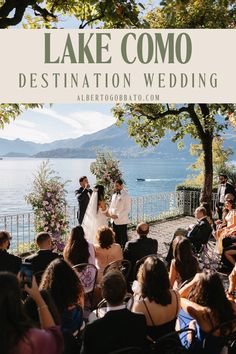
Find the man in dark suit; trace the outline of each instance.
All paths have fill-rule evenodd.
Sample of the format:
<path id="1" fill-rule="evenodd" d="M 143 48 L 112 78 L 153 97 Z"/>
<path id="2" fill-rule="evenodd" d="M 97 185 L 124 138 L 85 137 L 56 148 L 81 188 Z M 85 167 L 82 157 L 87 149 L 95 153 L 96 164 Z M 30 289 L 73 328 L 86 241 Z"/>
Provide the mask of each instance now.
<path id="1" fill-rule="evenodd" d="M 57 253 L 52 251 L 52 240 L 50 235 L 46 232 L 40 232 L 36 237 L 36 243 L 39 249 L 36 253 L 32 255 L 25 258 L 25 262 L 33 264 L 32 265 L 32 267 L 33 273 L 42 272 L 44 271 L 51 262 L 61 256 Z"/>
<path id="2" fill-rule="evenodd" d="M 103 298 L 104 297 L 108 304 L 107 311 L 104 317 L 96 320 L 86 326 L 83 336 L 83 341 L 81 353 L 84 354 L 106 354 L 116 350 L 131 346 L 141 347 L 144 354 L 147 344 L 146 336 L 147 330 L 145 316 L 142 314 L 133 313 L 126 308 L 123 302 L 126 292 L 126 282 L 121 272 L 115 270 L 107 273 L 103 278 L 101 285 Z"/>
<path id="3" fill-rule="evenodd" d="M 227 182 L 228 180 L 228 179 L 227 175 L 223 174 L 220 174 L 219 177 L 219 182 L 220 184 L 217 191 L 216 201 L 215 203 L 216 209 L 218 213 L 219 219 L 222 219 L 222 212 L 224 205 L 225 199 L 225 197 L 227 194 L 231 194 L 236 200 L 236 193 L 235 189 L 231 184 Z"/>
<path id="4" fill-rule="evenodd" d="M 175 238 L 176 237 L 181 235 L 182 236 L 188 237 L 191 243 L 194 247 L 194 251 L 200 251 L 202 245 L 207 243 L 212 232 L 212 228 L 207 219 L 207 212 L 205 208 L 201 206 L 195 210 L 195 216 L 197 220 L 197 222 L 193 225 L 189 227 L 189 231 L 181 228 L 176 230 L 173 237 L 167 254 L 166 259 L 169 267 L 173 258 L 173 242 Z"/>
<path id="5" fill-rule="evenodd" d="M 124 251 L 124 259 L 126 259 L 130 261 L 132 265 L 132 270 L 133 270 L 134 267 L 137 261 L 143 257 L 152 254 L 156 254 L 157 252 L 158 247 L 158 243 L 156 239 L 148 238 L 147 236 L 149 232 L 149 225 L 146 223 L 142 222 L 137 225 L 136 232 L 137 230 L 138 237 L 133 240 L 126 243 Z M 130 281 L 134 280 L 133 277 L 133 271 L 132 271 L 130 273 Z"/>
<path id="6" fill-rule="evenodd" d="M 212 228 L 207 219 L 207 213 L 205 208 L 201 206 L 195 210 L 195 217 L 197 220 L 196 225 L 195 223 L 189 232 L 188 232 L 187 236 L 194 247 L 194 248 L 198 253 L 200 250 L 202 245 L 207 243 L 212 232 Z"/>
<path id="7" fill-rule="evenodd" d="M 12 254 L 10 254 L 6 251 L 9 249 L 10 245 L 11 236 L 10 235 L 7 231 L 0 231 L 0 271 L 7 271 L 16 274 L 18 273 L 21 267 L 22 262 L 21 258 Z"/>
<path id="8" fill-rule="evenodd" d="M 80 188 L 74 192 L 77 198 L 79 206 L 77 214 L 77 217 L 79 225 L 81 225 L 87 208 L 90 198 L 92 191 L 90 188 L 90 186 L 88 180 L 86 176 L 82 176 L 79 180 L 80 184 Z"/>

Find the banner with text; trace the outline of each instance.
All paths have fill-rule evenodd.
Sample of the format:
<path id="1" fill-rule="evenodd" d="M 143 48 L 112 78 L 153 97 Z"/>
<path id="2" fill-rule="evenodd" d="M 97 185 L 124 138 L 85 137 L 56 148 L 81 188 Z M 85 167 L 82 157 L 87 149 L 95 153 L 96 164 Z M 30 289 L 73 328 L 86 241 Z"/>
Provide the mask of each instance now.
<path id="1" fill-rule="evenodd" d="M 187 103 L 191 102 L 212 103 L 231 103 L 236 102 L 236 91 L 234 85 L 236 81 L 236 69 L 235 65 L 236 49 L 233 44 L 236 40 L 236 30 L 167 29 L 147 30 L 121 29 L 123 30 L 0 30 L 1 51 L 0 60 L 0 99 L 2 103 L 70 103 L 74 102 L 83 103 L 106 103 L 117 102 L 132 103 L 136 102 L 147 103 Z"/>

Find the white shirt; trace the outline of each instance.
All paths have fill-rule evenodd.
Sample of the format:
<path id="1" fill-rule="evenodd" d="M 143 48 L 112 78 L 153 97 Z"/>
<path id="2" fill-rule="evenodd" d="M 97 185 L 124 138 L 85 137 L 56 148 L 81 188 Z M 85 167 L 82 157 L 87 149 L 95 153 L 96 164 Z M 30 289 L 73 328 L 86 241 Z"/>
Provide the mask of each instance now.
<path id="1" fill-rule="evenodd" d="M 225 196 L 226 184 L 222 184 L 220 190 L 220 203 L 224 203 L 226 201 L 224 200 Z"/>
<path id="2" fill-rule="evenodd" d="M 111 214 L 116 215 L 119 217 L 116 219 L 112 219 L 113 222 L 117 225 L 124 225 L 129 223 L 129 219 L 128 215 L 131 209 L 131 199 L 127 191 L 123 189 L 122 188 L 121 193 L 122 194 L 118 194 L 114 193 L 112 196 L 111 205 L 110 203 L 109 212 Z"/>
<path id="3" fill-rule="evenodd" d="M 107 312 L 110 311 L 115 311 L 119 310 L 126 309 L 126 305 L 122 304 L 123 305 L 115 306 L 107 306 Z"/>

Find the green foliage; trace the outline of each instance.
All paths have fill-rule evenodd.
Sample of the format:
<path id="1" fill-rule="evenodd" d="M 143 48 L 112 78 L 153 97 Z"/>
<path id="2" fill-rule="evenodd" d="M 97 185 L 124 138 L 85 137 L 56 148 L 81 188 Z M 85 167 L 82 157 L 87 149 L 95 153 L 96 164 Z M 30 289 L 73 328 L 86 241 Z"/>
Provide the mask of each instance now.
<path id="1" fill-rule="evenodd" d="M 30 0 L 25 5 L 25 16 L 23 23 L 23 28 L 56 28 L 58 25 L 63 27 L 63 23 L 68 17 L 78 20 L 78 28 L 83 28 L 95 26 L 97 27 L 114 28 L 138 27 L 147 25 L 147 22 L 140 16 L 145 8 L 143 4 L 135 0 L 101 0 L 97 1 L 91 0 L 48 0 L 44 1 Z M 0 7 L 5 2 L 10 4 L 10 0 L 0 1 Z M 16 1 L 17 8 L 22 7 L 21 3 Z M 6 23 L 6 27 L 10 25 L 16 25 L 16 22 L 11 23 Z M 28 11 L 31 7 L 33 11 L 29 16 L 29 11 Z M 19 24 L 23 19 L 18 19 Z M 0 9 L 0 20 L 1 18 L 1 7 Z"/>
<path id="2" fill-rule="evenodd" d="M 38 104 L 0 104 L 0 129 L 3 129 L 5 124 L 8 124 L 12 121 L 10 120 L 15 120 L 19 115 L 23 113 L 23 111 L 30 109 L 42 107 L 42 105 Z"/>
<path id="3" fill-rule="evenodd" d="M 213 171 L 214 173 L 213 178 L 217 177 L 218 169 L 226 168 L 226 164 L 229 158 L 233 153 L 232 149 L 230 148 L 224 149 L 223 145 L 224 139 L 221 137 L 215 137 L 213 140 L 213 145 L 212 149 L 213 155 Z M 202 186 L 204 179 L 204 152 L 201 144 L 191 144 L 190 148 L 190 152 L 192 156 L 197 156 L 197 158 L 196 162 L 191 165 L 190 168 L 195 171 L 197 170 L 201 172 L 200 173 L 192 178 L 187 180 L 187 183 L 191 183 L 195 184 L 199 186 Z"/>
<path id="4" fill-rule="evenodd" d="M 68 233 L 68 222 L 66 218 L 66 205 L 67 207 L 66 196 L 67 192 L 65 187 L 68 181 L 62 182 L 60 178 L 51 167 L 48 160 L 41 164 L 34 178 L 32 192 L 27 195 L 26 198 L 27 203 L 31 204 L 33 210 L 35 214 L 35 228 L 36 232 L 46 231 L 50 233 L 58 250 L 62 250 L 64 245 L 63 242 L 63 237 Z"/>
<path id="5" fill-rule="evenodd" d="M 176 186 L 176 191 L 199 191 L 200 193 L 201 189 L 199 186 L 193 184 L 183 183 L 185 184 L 180 184 Z"/>
<path id="6" fill-rule="evenodd" d="M 203 111 L 198 104 L 186 104 L 182 106 L 173 104 L 168 105 L 164 104 L 142 104 L 138 103 L 134 104 L 117 105 L 112 109 L 117 121 L 118 126 L 125 121 L 128 123 L 128 131 L 130 136 L 134 138 L 139 145 L 146 147 L 150 145 L 154 146 L 158 144 L 161 138 L 163 138 L 168 131 L 173 131 L 174 133 L 172 140 L 174 142 L 181 141 L 186 134 L 190 134 L 194 139 L 201 140 L 201 134 L 197 124 L 195 124 L 195 120 L 199 124 L 203 134 L 207 132 L 213 137 L 218 135 L 229 126 L 230 122 L 228 118 L 228 111 L 234 112 L 234 105 L 222 105 L 218 104 L 206 105 L 209 110 L 209 114 L 206 116 L 203 115 Z M 193 113 L 197 116 L 193 119 Z M 219 115 L 219 114 L 221 114 L 221 120 Z"/>
<path id="7" fill-rule="evenodd" d="M 232 0 L 171 0 L 161 1 L 161 7 L 156 7 L 153 11 L 149 12 L 146 18 L 152 28 L 234 28 L 236 24 L 236 2 Z"/>
<path id="8" fill-rule="evenodd" d="M 199 185 L 192 183 L 194 182 L 190 183 L 186 182 L 185 183 L 177 185 L 176 187 L 176 191 L 194 191 L 201 192 L 201 188 L 202 189 Z M 217 190 L 215 186 L 212 191 L 213 192 L 215 193 Z"/>
<path id="9" fill-rule="evenodd" d="M 103 185 L 105 188 L 105 197 L 108 201 L 111 198 L 112 192 L 114 188 L 114 182 L 122 177 L 122 173 L 120 170 L 119 165 L 119 161 L 114 159 L 111 153 L 112 152 L 98 152 L 96 157 L 96 161 L 92 163 L 91 164 L 90 169 L 92 173 L 92 174 L 96 176 L 96 183 L 99 184 Z"/>
<path id="10" fill-rule="evenodd" d="M 217 166 L 214 170 L 214 181 L 216 186 L 218 183 L 218 175 L 222 173 L 227 175 L 228 176 L 228 180 L 236 189 L 236 166 L 232 164 L 228 163 L 229 164 L 220 165 L 222 166 Z"/>

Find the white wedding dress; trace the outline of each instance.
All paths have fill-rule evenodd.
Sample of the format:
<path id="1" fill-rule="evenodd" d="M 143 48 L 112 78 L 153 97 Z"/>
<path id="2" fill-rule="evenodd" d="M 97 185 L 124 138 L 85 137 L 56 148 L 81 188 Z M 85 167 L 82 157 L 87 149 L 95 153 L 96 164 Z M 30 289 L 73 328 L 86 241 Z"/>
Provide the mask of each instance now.
<path id="1" fill-rule="evenodd" d="M 83 219 L 82 226 L 85 234 L 86 240 L 94 244 L 95 242 L 96 244 L 96 237 L 97 229 L 101 226 L 105 225 L 106 227 L 108 224 L 108 217 L 104 214 L 106 214 L 107 210 L 103 211 L 99 207 L 97 211 L 98 199 L 98 192 L 94 189 L 90 199 L 90 200 Z"/>

